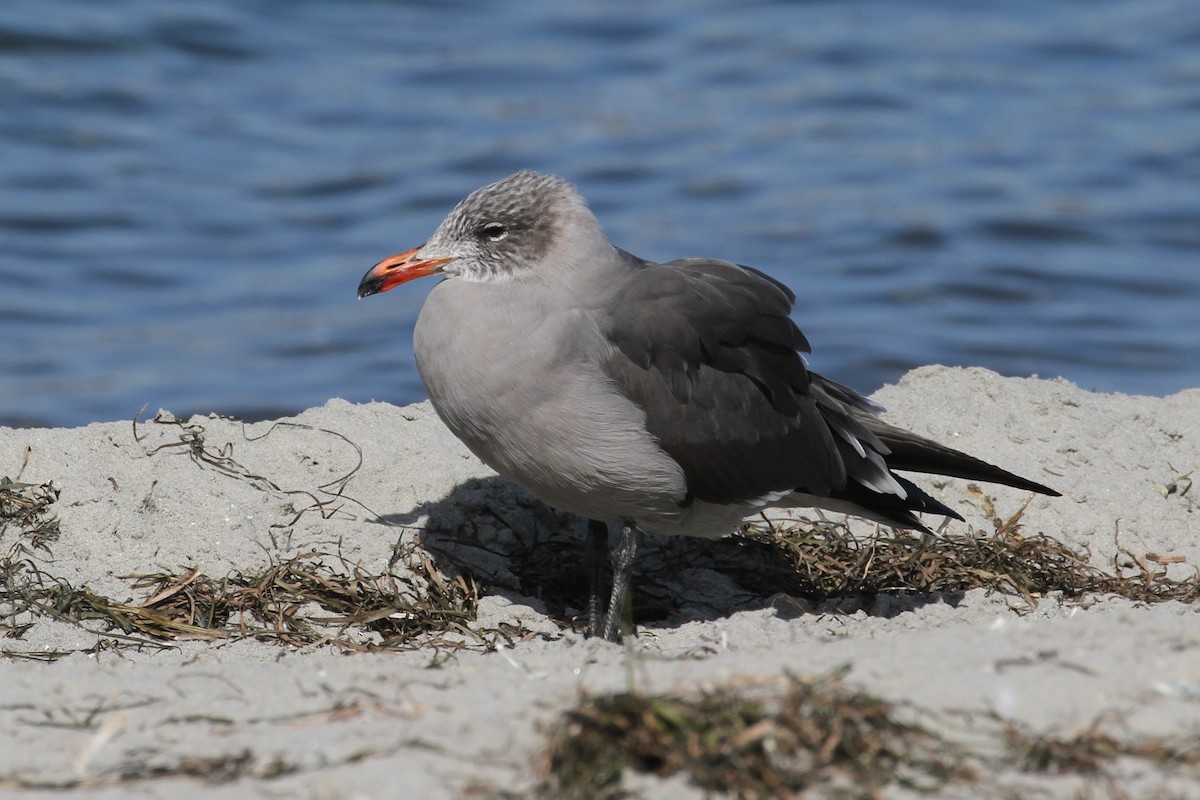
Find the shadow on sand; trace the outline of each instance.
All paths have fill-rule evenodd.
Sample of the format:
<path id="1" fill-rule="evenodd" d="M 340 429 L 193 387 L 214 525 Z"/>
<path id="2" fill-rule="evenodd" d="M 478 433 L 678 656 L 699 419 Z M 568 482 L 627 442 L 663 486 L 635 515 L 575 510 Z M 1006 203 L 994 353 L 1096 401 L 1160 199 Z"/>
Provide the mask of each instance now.
<path id="1" fill-rule="evenodd" d="M 586 624 L 587 574 L 584 552 L 585 520 L 555 510 L 500 477 L 464 481 L 445 496 L 402 513 L 380 516 L 379 523 L 409 529 L 440 571 L 449 575 L 470 574 L 486 592 L 543 610 L 559 625 L 582 632 Z M 633 572 L 634 621 L 640 626 L 672 626 L 686 621 L 719 619 L 738 611 L 773 607 L 783 619 L 808 614 L 846 615 L 862 611 L 869 615 L 888 617 L 932 603 L 959 604 L 962 593 L 899 594 L 851 591 L 832 596 L 799 572 L 786 552 L 768 537 L 740 535 L 711 540 L 646 533 Z"/>

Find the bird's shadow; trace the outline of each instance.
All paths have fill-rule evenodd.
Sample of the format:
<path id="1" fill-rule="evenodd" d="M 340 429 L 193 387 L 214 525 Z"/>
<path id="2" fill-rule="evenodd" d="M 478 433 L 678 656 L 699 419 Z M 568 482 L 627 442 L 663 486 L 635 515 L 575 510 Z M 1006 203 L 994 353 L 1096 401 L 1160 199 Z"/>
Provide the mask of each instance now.
<path id="1" fill-rule="evenodd" d="M 584 545 L 586 520 L 553 509 L 502 478 L 492 477 L 462 482 L 443 497 L 420 504 L 407 512 L 380 516 L 378 522 L 414 532 L 400 539 L 397 548 L 417 543 L 444 575 L 470 575 L 486 593 L 503 596 L 517 603 L 539 607 L 560 626 L 581 632 L 586 625 L 587 569 Z M 863 612 L 871 616 L 890 617 L 932 603 L 959 604 L 962 593 L 896 593 L 847 591 L 833 596 L 800 573 L 784 549 L 767 539 L 733 536 L 716 540 L 645 534 L 635 563 L 633 581 L 634 621 L 640 625 L 668 626 L 691 620 L 721 619 L 739 611 L 772 607 L 784 619 L 808 614 L 841 615 Z"/>

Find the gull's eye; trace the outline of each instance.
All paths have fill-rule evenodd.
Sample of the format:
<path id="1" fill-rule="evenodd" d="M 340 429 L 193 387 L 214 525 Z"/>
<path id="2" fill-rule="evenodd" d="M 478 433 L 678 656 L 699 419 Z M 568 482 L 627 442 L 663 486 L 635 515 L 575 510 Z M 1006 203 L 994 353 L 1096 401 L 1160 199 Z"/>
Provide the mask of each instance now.
<path id="1" fill-rule="evenodd" d="M 508 230 L 506 226 L 498 222 L 489 222 L 480 226 L 477 230 L 478 235 L 493 242 L 498 242 L 504 239 L 508 236 Z"/>

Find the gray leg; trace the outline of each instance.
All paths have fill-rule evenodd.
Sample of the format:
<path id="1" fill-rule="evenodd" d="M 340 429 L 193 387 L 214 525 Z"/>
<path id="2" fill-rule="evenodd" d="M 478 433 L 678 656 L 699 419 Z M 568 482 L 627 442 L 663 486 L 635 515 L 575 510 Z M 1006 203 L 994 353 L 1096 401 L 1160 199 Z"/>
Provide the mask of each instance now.
<path id="1" fill-rule="evenodd" d="M 604 623 L 604 613 L 602 591 L 605 561 L 607 557 L 609 533 L 607 523 L 595 520 L 588 520 L 588 528 L 585 549 L 588 570 L 589 594 L 587 610 L 588 614 L 588 626 L 587 633 L 589 637 L 599 636 Z"/>
<path id="2" fill-rule="evenodd" d="M 613 567 L 614 576 L 612 590 L 601 636 L 607 640 L 619 643 L 623 634 L 632 632 L 632 612 L 628 607 L 632 568 L 638 547 L 638 529 L 630 523 L 626 523 L 622 529 L 621 540 L 614 554 Z"/>

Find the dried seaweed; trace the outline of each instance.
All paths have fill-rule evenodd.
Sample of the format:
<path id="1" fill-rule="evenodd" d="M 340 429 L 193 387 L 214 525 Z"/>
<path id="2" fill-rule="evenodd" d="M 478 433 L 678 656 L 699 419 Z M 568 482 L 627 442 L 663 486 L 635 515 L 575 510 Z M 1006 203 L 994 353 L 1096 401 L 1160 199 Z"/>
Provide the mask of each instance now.
<path id="1" fill-rule="evenodd" d="M 149 590 L 149 596 L 139 604 L 109 606 L 109 614 L 124 629 L 159 638 L 205 638 L 254 637 L 294 646 L 329 644 L 348 650 L 400 650 L 449 646 L 456 650 L 471 643 L 482 644 L 481 637 L 466 625 L 474 618 L 480 590 L 467 576 L 449 579 L 441 575 L 427 558 L 416 557 L 416 575 L 403 577 L 392 572 L 370 573 L 343 557 L 313 551 L 270 566 L 260 574 L 236 574 L 217 581 L 192 570 L 181 573 L 159 573 L 127 576 L 137 590 Z"/>
<path id="2" fill-rule="evenodd" d="M 1009 785 L 1013 770 L 1030 775 L 1073 776 L 1081 781 L 1073 797 L 1092 797 L 1094 789 L 1119 800 L 1131 797 L 1122 787 L 1122 763 L 1132 761 L 1132 774 L 1144 776 L 1153 766 L 1162 780 L 1194 784 L 1200 777 L 1200 733 L 1140 736 L 1120 729 L 1121 720 L 1109 712 L 1076 732 L 1036 732 L 1026 724 L 992 715 L 1001 751 L 974 739 L 971 747 L 930 731 L 915 708 L 902 708 L 843 683 L 846 669 L 816 679 L 736 679 L 705 691 L 652 695 L 630 692 L 583 697 L 550 728 L 541 761 L 541 779 L 534 793 L 542 797 L 606 800 L 631 796 L 625 783 L 630 771 L 664 778 L 680 775 L 704 791 L 737 798 L 818 797 L 874 798 L 891 795 L 889 789 L 900 788 L 922 793 L 946 791 L 953 796 L 1026 797 L 1029 791 Z M 1183 797 L 1166 788 L 1154 796 Z"/>
<path id="3" fill-rule="evenodd" d="M 362 449 L 358 444 L 340 432 L 293 422 L 277 421 L 261 434 L 250 436 L 245 429 L 245 423 L 230 417 L 221 417 L 226 420 L 241 422 L 243 439 L 248 442 L 265 439 L 281 428 L 317 431 L 333 436 L 347 443 L 356 452 L 357 462 L 348 472 L 316 488 L 327 497 L 321 498 L 306 489 L 285 489 L 266 476 L 255 473 L 233 458 L 235 447 L 231 441 L 218 446 L 208 443 L 206 429 L 198 423 L 180 420 L 161 410 L 152 420 L 155 424 L 178 427 L 179 432 L 177 441 L 164 444 L 147 451 L 148 456 L 171 450 L 183 450 L 198 467 L 214 469 L 232 478 L 245 481 L 265 491 L 308 498 L 311 503 L 298 509 L 290 521 L 274 524 L 272 528 L 289 528 L 306 512 L 317 511 L 325 520 L 339 512 L 343 501 L 358 502 L 344 495 L 345 488 L 362 467 Z M 134 441 L 142 442 L 138 429 L 138 417 L 132 420 Z"/>
<path id="4" fill-rule="evenodd" d="M 269 780 L 294 774 L 302 771 L 300 767 L 277 756 L 261 758 L 247 748 L 240 751 L 213 756 L 186 756 L 173 760 L 130 760 L 94 776 L 76 776 L 58 779 L 40 779 L 24 777 L 0 776 L 0 789 L 55 791 L 134 785 L 147 781 L 177 778 L 189 778 L 216 785 L 247 779 Z"/>
<path id="5" fill-rule="evenodd" d="M 793 797 L 814 786 L 844 796 L 873 796 L 880 788 L 893 785 L 929 792 L 951 782 L 971 781 L 973 772 L 960 751 L 919 724 L 904 720 L 891 703 L 844 685 L 843 671 L 814 679 L 796 678 L 727 686 L 691 694 L 646 695 L 632 692 L 585 697 L 565 715 L 551 733 L 544 760 L 544 776 L 538 795 L 557 798 L 616 798 L 626 796 L 622 776 L 629 769 L 664 777 L 682 773 L 700 788 L 738 798 Z"/>
<path id="6" fill-rule="evenodd" d="M 1072 774 L 1107 777 L 1119 758 L 1132 758 L 1169 768 L 1200 767 L 1200 733 L 1184 736 L 1153 736 L 1121 735 L 1113 729 L 1119 721 L 1108 715 L 1099 717 L 1085 728 L 1071 733 L 1049 732 L 1035 733 L 1029 726 L 1010 720 L 999 720 L 1002 724 L 1001 737 L 1007 748 L 1007 759 L 1022 771 L 1051 774 Z"/>
<path id="7" fill-rule="evenodd" d="M 1179 555 L 1135 554 L 1124 548 L 1115 553 L 1111 572 L 1095 566 L 1089 550 L 1072 547 L 1047 534 L 1023 531 L 1024 505 L 1010 516 L 993 516 L 993 530 L 929 537 L 909 531 L 891 531 L 859 536 L 844 522 L 828 520 L 782 524 L 758 523 L 747 525 L 739 535 L 716 541 L 654 536 L 642 552 L 634 585 L 634 611 L 641 622 L 671 615 L 670 600 L 687 581 L 679 576 L 688 570 L 707 569 L 729 576 L 745 594 L 736 602 L 749 607 L 781 594 L 804 598 L 814 603 L 853 597 L 867 605 L 880 595 L 954 595 L 980 588 L 1014 597 L 1023 608 L 1033 608 L 1041 597 L 1055 592 L 1074 600 L 1107 595 L 1148 603 L 1168 601 L 1195 602 L 1200 598 L 1200 572 L 1174 578 L 1167 568 L 1184 560 Z M 570 611 L 584 608 L 583 547 L 577 539 L 557 538 L 515 554 L 523 590 L 540 598 L 563 624 L 579 624 Z"/>
<path id="8" fill-rule="evenodd" d="M 481 590 L 468 575 L 449 578 L 441 574 L 424 553 L 410 549 L 402 554 L 407 570 L 371 572 L 336 553 L 309 552 L 272 564 L 254 574 L 236 573 L 216 580 L 195 569 L 125 576 L 146 598 L 136 603 L 118 602 L 46 572 L 34 557 L 36 550 L 49 554 L 49 544 L 58 537 L 58 521 L 49 511 L 59 492 L 52 484 L 23 484 L 0 478 L 0 533 L 7 542 L 11 529 L 16 529 L 7 553 L 0 560 L 0 632 L 17 640 L 42 616 L 86 626 L 117 647 L 161 647 L 172 639 L 220 639 L 254 637 L 293 646 L 325 644 L 349 650 L 488 647 L 490 636 L 470 629 Z M 5 657 L 54 661 L 67 653 L 57 651 L 38 653 L 5 650 Z"/>
<path id="9" fill-rule="evenodd" d="M 36 484 L 16 482 L 5 476 L 0 478 L 0 542 L 4 541 L 11 527 L 17 529 L 17 540 L 10 548 L 10 553 L 27 549 L 49 552 L 48 545 L 58 539 L 60 532 L 59 520 L 49 513 L 49 507 L 58 499 L 59 491 L 51 482 Z"/>
<path id="10" fill-rule="evenodd" d="M 970 530 L 966 535 L 928 537 L 901 530 L 889 536 L 856 537 L 846 525 L 836 523 L 778 528 L 769 525 L 748 528 L 748 535 L 759 538 L 783 552 L 795 575 L 787 589 L 800 596 L 818 599 L 856 594 L 957 593 L 980 588 L 1019 596 L 1031 607 L 1040 597 L 1055 591 L 1070 599 L 1094 595 L 1113 595 L 1147 603 L 1167 601 L 1195 602 L 1200 596 L 1200 569 L 1183 579 L 1170 577 L 1165 566 L 1183 559 L 1149 554 L 1140 557 L 1122 548 L 1113 558 L 1113 573 L 1094 566 L 1089 550 L 1073 548 L 1044 533 L 1023 534 L 1023 516 L 1033 495 L 1012 516 L 997 516 L 988 498 L 984 508 L 991 511 L 993 531 Z M 1132 573 L 1121 565 L 1124 560 L 1137 566 Z"/>

